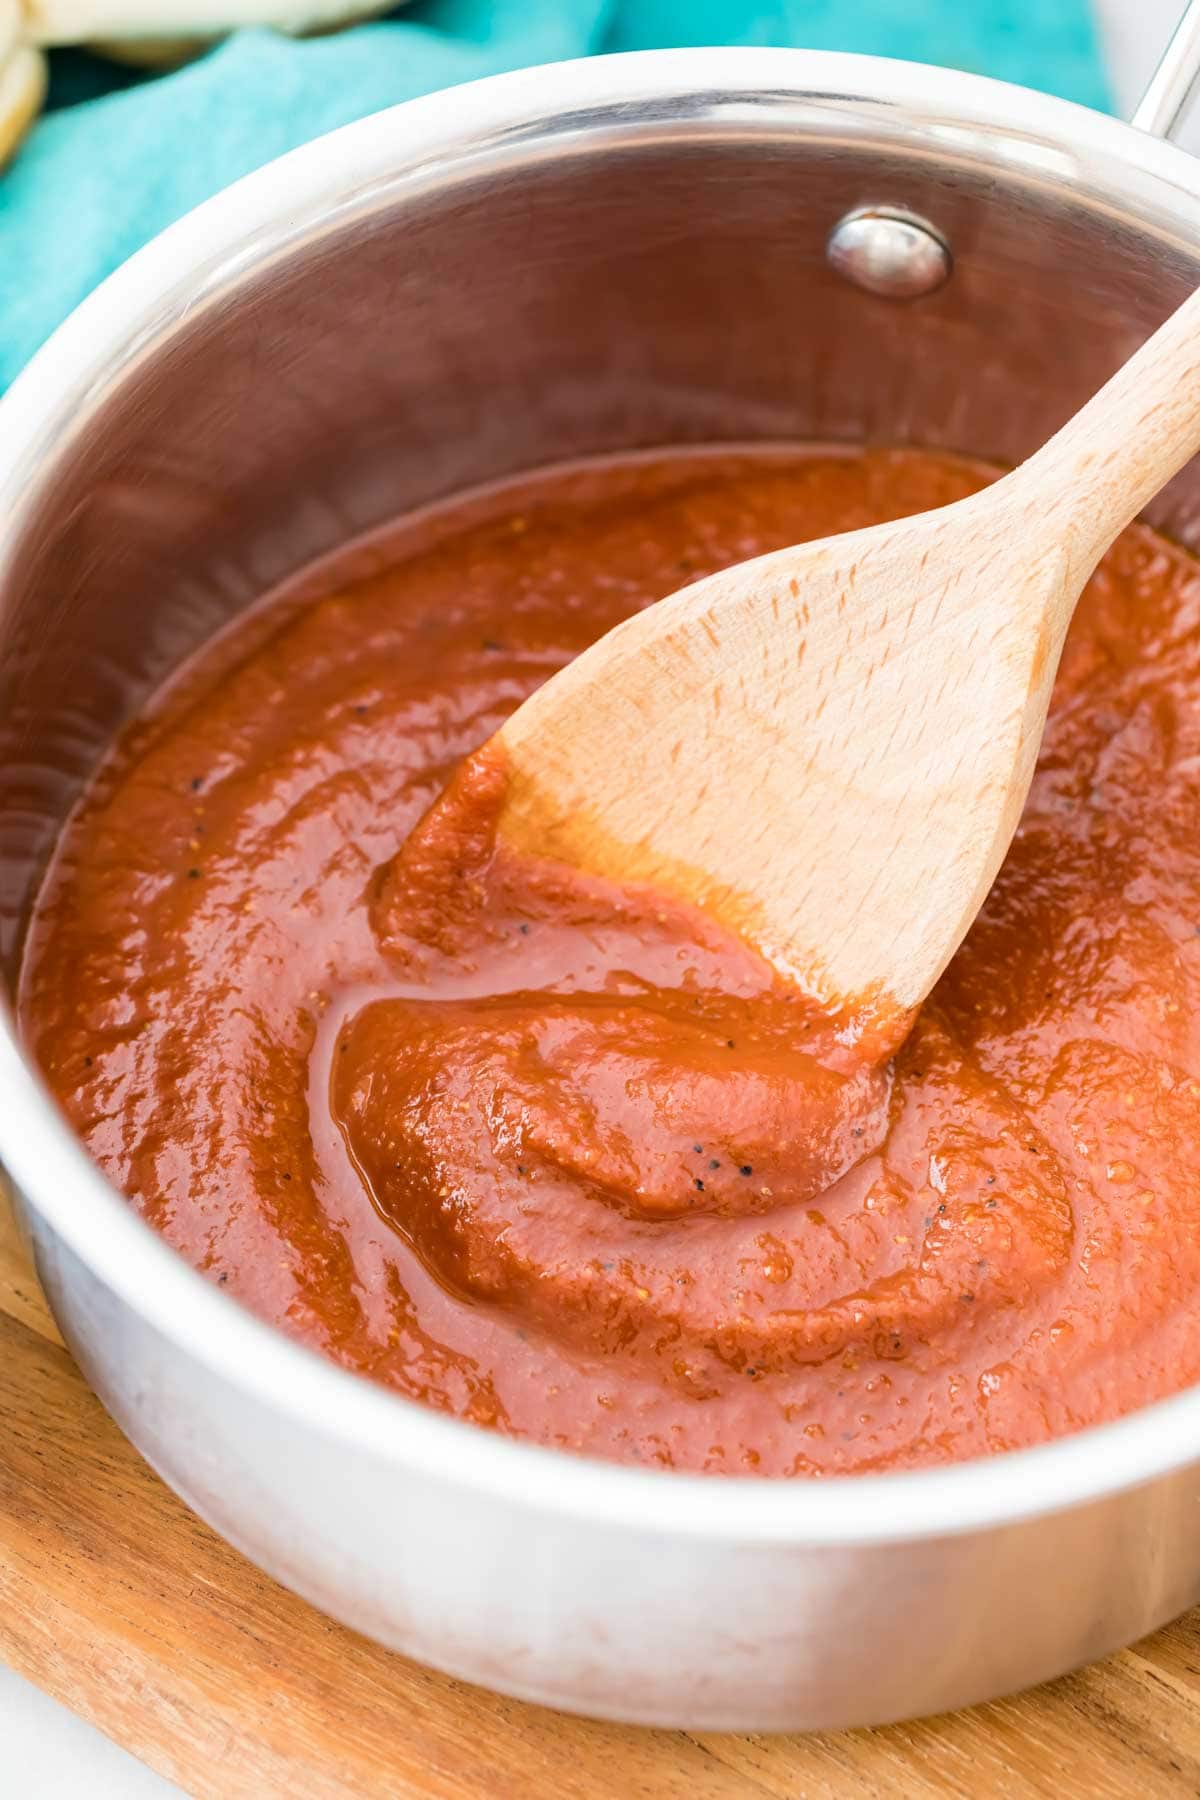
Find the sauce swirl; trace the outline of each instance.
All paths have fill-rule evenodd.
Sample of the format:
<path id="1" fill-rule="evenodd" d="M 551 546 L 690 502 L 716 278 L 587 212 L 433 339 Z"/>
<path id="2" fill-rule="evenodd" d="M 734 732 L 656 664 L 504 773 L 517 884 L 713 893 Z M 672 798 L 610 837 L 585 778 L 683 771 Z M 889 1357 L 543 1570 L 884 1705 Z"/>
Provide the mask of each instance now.
<path id="1" fill-rule="evenodd" d="M 496 850 L 491 827 L 505 772 L 476 749 L 536 685 L 623 616 L 708 571 L 776 547 L 948 502 L 988 479 L 977 464 L 919 452 L 708 451 L 633 457 L 548 473 L 438 509 L 314 583 L 269 601 L 191 662 L 117 744 L 66 830 L 27 944 L 20 1019 L 40 1062 L 91 1152 L 149 1222 L 226 1292 L 343 1364 L 435 1407 L 518 1436 L 622 1460 L 727 1472 L 818 1475 L 921 1465 L 1028 1444 L 1128 1411 L 1200 1376 L 1200 567 L 1143 527 L 1126 532 L 1088 588 L 1068 641 L 1034 788 L 1017 838 L 985 909 L 895 1057 L 878 1062 L 855 1017 L 831 1017 L 697 914 Z"/>

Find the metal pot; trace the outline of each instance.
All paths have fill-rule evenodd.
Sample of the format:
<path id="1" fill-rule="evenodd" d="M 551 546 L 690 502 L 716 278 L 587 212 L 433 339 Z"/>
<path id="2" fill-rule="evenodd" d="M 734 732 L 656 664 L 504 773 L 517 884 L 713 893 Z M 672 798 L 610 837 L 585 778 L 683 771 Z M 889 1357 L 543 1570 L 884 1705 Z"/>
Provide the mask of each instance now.
<path id="1" fill-rule="evenodd" d="M 1200 278 L 1200 164 L 1141 130 L 1031 92 L 932 68 L 805 52 L 705 50 L 594 60 L 495 79 L 370 118 L 271 165 L 186 218 L 115 275 L 62 328 L 0 407 L 0 947 L 11 997 L 19 942 L 49 846 L 100 749 L 166 669 L 264 588 L 349 536 L 457 487 L 584 451 L 710 438 L 902 440 L 1016 460 L 1056 427 Z M 214 1526 L 265 1568 L 342 1620 L 422 1660 L 512 1693 L 600 1716 L 709 1729 L 851 1726 L 954 1707 L 1053 1675 L 1137 1637 L 1200 1598 L 1200 1390 L 1046 1447 L 922 1473 L 807 1483 L 679 1476 L 620 1468 L 507 1442 L 347 1375 L 254 1319 L 179 1261 L 105 1182 L 56 1110 L 6 1016 L 0 1024 L 0 1143 L 48 1296 L 67 1339 L 110 1411 L 157 1470 Z M 952 247 L 954 274 L 935 294 L 899 302 L 853 284 L 894 285 L 894 235 L 834 271 L 825 254 L 831 226 L 864 203 L 919 214 Z M 1156 521 L 1200 549 L 1200 469 L 1189 469 L 1156 507 Z M 1186 81 L 1178 57 L 1151 95 L 1142 123 L 1172 114 Z"/>

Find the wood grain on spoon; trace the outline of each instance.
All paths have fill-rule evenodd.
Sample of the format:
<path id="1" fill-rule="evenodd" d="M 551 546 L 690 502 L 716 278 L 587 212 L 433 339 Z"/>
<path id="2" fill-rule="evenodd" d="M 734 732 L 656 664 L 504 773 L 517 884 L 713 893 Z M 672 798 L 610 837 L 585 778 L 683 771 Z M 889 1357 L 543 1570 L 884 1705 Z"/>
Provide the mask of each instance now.
<path id="1" fill-rule="evenodd" d="M 701 908 L 755 945 L 774 965 L 832 1008 L 856 999 L 900 1023 L 923 1000 L 970 926 L 1012 838 L 1031 778 L 1063 641 L 1081 589 L 1112 540 L 1200 446 L 1200 295 L 1193 295 L 1061 432 L 1021 467 L 982 492 L 941 510 L 769 554 L 699 581 L 616 628 L 527 699 L 492 742 L 509 770 L 499 840 L 627 884 L 648 884 Z"/>

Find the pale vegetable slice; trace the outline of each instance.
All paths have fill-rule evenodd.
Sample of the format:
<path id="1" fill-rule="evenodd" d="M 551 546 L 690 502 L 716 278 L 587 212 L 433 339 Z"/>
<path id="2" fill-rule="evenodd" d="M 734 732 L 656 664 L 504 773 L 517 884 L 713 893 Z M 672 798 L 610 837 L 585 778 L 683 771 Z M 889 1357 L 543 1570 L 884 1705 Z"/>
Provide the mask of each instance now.
<path id="1" fill-rule="evenodd" d="M 214 40 L 245 25 L 265 25 L 293 35 L 330 31 L 386 11 L 395 0 L 231 0 L 23 0 L 0 0 L 0 166 L 9 158 L 43 105 L 47 83 L 47 66 L 42 47 L 86 43 L 120 60 L 150 66 L 170 66 L 200 52 Z"/>
<path id="2" fill-rule="evenodd" d="M 27 42 L 22 10 L 18 0 L 0 0 L 0 165 L 7 161 L 39 111 L 45 96 L 47 75 L 45 59 L 41 51 Z"/>
<path id="3" fill-rule="evenodd" d="M 391 0 L 364 6 L 363 0 L 28 0 L 26 7 L 27 35 L 42 46 L 93 42 L 135 60 L 175 60 L 209 41 L 246 25 L 269 26 L 294 35 L 334 28 L 388 9 Z"/>

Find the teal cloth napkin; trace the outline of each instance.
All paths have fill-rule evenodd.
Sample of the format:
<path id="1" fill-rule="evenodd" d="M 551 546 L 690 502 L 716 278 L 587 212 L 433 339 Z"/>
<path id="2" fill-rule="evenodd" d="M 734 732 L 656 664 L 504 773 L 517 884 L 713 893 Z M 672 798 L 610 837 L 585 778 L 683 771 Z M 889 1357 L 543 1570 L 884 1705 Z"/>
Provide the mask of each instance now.
<path id="1" fill-rule="evenodd" d="M 49 110 L 0 181 L 0 387 L 5 386 L 48 334 L 99 280 L 166 224 L 235 179 L 299 143 L 360 116 L 435 89 L 536 63 L 608 52 L 702 44 L 787 45 L 859 51 L 936 63 L 993 75 L 1104 108 L 1108 95 L 1087 0 L 421 0 L 393 17 L 302 43 L 265 31 L 240 32 L 177 73 L 145 79 L 77 51 L 55 55 Z"/>

